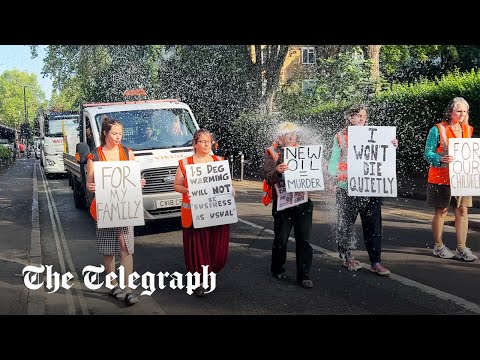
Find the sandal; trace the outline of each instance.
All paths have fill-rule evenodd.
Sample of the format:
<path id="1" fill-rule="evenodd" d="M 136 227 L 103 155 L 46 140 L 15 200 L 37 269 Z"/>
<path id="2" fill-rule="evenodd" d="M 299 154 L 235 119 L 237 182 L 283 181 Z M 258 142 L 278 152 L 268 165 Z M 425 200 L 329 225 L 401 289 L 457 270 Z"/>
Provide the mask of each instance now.
<path id="1" fill-rule="evenodd" d="M 118 285 L 118 283 L 116 286 L 109 291 L 109 295 L 113 297 L 118 297 L 116 296 L 122 292 L 122 290 Z"/>
<path id="2" fill-rule="evenodd" d="M 288 280 L 288 276 L 287 276 L 286 272 L 282 272 L 284 273 L 277 274 L 273 274 L 274 277 L 281 280 Z"/>
<path id="3" fill-rule="evenodd" d="M 125 302 L 127 306 L 130 306 L 138 302 L 139 302 L 139 297 L 134 294 L 131 292 L 125 295 Z"/>
<path id="4" fill-rule="evenodd" d="M 301 282 L 300 286 L 304 288 L 313 288 L 313 284 L 312 280 L 308 279 L 306 279 Z"/>
<path id="5" fill-rule="evenodd" d="M 195 295 L 198 297 L 203 297 L 207 295 L 206 293 L 206 289 L 205 289 L 201 286 L 199 287 L 197 287 L 194 291 Z"/>

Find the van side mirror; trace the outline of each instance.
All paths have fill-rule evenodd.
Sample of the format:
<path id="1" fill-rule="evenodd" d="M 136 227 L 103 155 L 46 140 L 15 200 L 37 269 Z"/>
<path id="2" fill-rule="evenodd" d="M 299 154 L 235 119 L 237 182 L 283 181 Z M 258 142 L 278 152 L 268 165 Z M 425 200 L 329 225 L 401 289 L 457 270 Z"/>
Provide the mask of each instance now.
<path id="1" fill-rule="evenodd" d="M 76 152 L 79 156 L 79 163 L 82 164 L 86 164 L 87 162 L 87 157 L 90 152 L 90 149 L 86 142 L 81 142 L 76 145 Z"/>

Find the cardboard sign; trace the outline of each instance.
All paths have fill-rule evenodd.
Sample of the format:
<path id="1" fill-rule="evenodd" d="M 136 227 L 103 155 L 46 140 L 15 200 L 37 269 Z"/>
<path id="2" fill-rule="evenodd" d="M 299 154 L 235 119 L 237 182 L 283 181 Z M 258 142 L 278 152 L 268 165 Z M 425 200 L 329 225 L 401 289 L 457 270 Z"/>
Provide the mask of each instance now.
<path id="1" fill-rule="evenodd" d="M 284 172 L 285 183 L 287 192 L 312 191 L 319 191 L 324 190 L 324 180 L 322 168 L 323 145 L 310 145 L 308 146 L 286 147 L 284 150 L 284 161 L 288 166 L 288 171 Z"/>
<path id="2" fill-rule="evenodd" d="M 396 149 L 391 141 L 396 138 L 396 127 L 386 126 L 348 126 L 348 154 L 347 158 L 348 174 L 348 195 L 353 196 L 376 197 L 397 197 L 396 159 Z"/>
<path id="3" fill-rule="evenodd" d="M 105 228 L 144 225 L 143 204 L 143 198 L 140 181 L 140 164 L 135 161 L 94 161 L 95 192 L 97 217 L 97 224 L 98 228 Z"/>
<path id="4" fill-rule="evenodd" d="M 196 164 L 185 165 L 186 170 L 192 215 L 194 228 L 201 228 L 239 222 L 238 221 L 235 201 L 233 195 L 233 188 L 230 173 L 229 164 L 227 160 Z"/>
<path id="5" fill-rule="evenodd" d="M 480 195 L 480 139 L 476 138 L 450 138 L 449 141 L 448 154 L 454 156 L 454 161 L 449 164 L 449 171 L 451 194 L 453 196 L 476 196 Z"/>

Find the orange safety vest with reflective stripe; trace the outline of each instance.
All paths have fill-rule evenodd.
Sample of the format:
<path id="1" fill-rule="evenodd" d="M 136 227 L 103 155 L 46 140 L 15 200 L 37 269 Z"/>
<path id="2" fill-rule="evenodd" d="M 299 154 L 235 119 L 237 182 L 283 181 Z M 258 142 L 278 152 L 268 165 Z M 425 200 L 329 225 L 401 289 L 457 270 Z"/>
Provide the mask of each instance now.
<path id="1" fill-rule="evenodd" d="M 337 167 L 337 181 L 342 182 L 347 180 L 347 160 L 348 138 L 348 134 L 346 129 L 343 129 L 337 133 L 338 144 L 340 148 L 341 152 L 340 158 Z"/>
<path id="2" fill-rule="evenodd" d="M 187 193 L 182 195 L 181 217 L 182 227 L 187 228 L 191 227 L 193 222 L 192 216 L 191 209 L 190 201 Z M 188 185 L 185 166 L 188 165 L 194 164 L 193 157 L 194 156 L 190 156 L 179 161 L 180 169 L 184 177 L 184 184 L 183 182 L 184 187 L 188 188 Z M 225 160 L 220 156 L 212 155 L 213 161 L 220 161 Z"/>
<path id="3" fill-rule="evenodd" d="M 448 122 L 442 122 L 436 125 L 439 132 L 439 145 L 436 150 L 436 152 L 439 156 L 443 156 L 448 154 L 448 144 L 450 138 L 457 138 L 451 126 L 446 123 Z M 448 185 L 450 184 L 449 173 L 449 163 L 441 163 L 441 167 L 435 167 L 431 165 L 429 169 L 428 176 L 428 183 Z M 473 127 L 462 123 L 462 138 L 471 138 L 473 133 Z"/>
<path id="4" fill-rule="evenodd" d="M 273 187 L 268 184 L 266 180 L 265 181 L 264 179 L 263 184 L 262 202 L 265 206 L 269 205 L 273 197 Z M 280 157 L 280 150 L 278 149 L 278 145 L 275 143 L 270 146 L 267 150 L 271 157 L 274 159 L 275 163 L 277 162 L 279 157 Z"/>
<path id="5" fill-rule="evenodd" d="M 93 149 L 91 153 L 86 157 L 94 161 L 107 161 L 101 147 L 96 147 L 98 148 Z M 129 151 L 130 149 L 120 144 L 119 149 L 119 160 L 122 161 L 128 161 L 129 159 Z M 90 213 L 92 217 L 95 221 L 97 221 L 97 217 L 96 198 L 94 198 L 91 203 L 90 206 Z"/>

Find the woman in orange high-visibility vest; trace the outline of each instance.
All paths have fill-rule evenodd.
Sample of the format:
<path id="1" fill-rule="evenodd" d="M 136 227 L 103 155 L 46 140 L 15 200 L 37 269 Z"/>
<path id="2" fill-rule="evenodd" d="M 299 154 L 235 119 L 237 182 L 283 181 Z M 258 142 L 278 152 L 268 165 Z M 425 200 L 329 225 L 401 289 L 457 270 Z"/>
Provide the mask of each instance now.
<path id="1" fill-rule="evenodd" d="M 96 228 L 96 240 L 98 253 L 102 255 L 106 274 L 115 273 L 115 256 L 120 256 L 120 264 L 125 268 L 125 280 L 133 273 L 134 233 L 133 226 L 124 226 L 126 227 Z M 105 117 L 102 122 L 102 128 L 100 136 L 100 146 L 94 149 L 87 157 L 87 173 L 86 186 L 89 191 L 95 192 L 94 161 L 134 161 L 135 157 L 132 151 L 121 144 L 123 133 L 123 126 L 121 122 L 113 118 Z M 110 295 L 119 299 L 124 300 L 128 307 L 139 301 L 139 298 L 127 284 L 118 285 L 117 280 L 113 280 L 115 287 L 110 290 Z M 141 187 L 145 187 L 145 179 L 141 179 Z M 96 215 L 96 210 L 92 209 L 91 213 Z"/>
<path id="2" fill-rule="evenodd" d="M 449 172 L 449 164 L 455 160 L 453 156 L 448 154 L 448 143 L 450 138 L 471 138 L 473 133 L 473 127 L 468 125 L 469 104 L 463 97 L 456 97 L 448 104 L 445 114 L 445 120 L 431 128 L 428 134 L 424 154 L 430 166 L 428 174 L 427 197 L 427 204 L 436 209 L 432 222 L 432 231 L 434 243 L 433 255 L 442 258 L 456 258 L 464 261 L 471 262 L 478 259 L 466 245 L 468 226 L 468 207 L 472 207 L 472 196 L 451 196 L 451 192 Z M 449 204 L 453 207 L 455 218 L 456 240 L 456 250 L 454 255 L 443 241 L 443 227 Z"/>
<path id="3" fill-rule="evenodd" d="M 190 164 L 197 164 L 223 160 L 223 158 L 215 155 L 211 155 L 212 149 L 213 138 L 210 132 L 204 129 L 200 129 L 195 132 L 193 139 L 194 155 L 180 161 L 176 173 L 174 184 L 175 191 L 182 193 L 181 219 L 183 232 L 184 257 L 187 270 L 192 274 L 196 272 L 202 274 L 203 270 L 202 265 L 209 265 L 208 270 L 217 273 L 222 270 L 225 265 L 227 260 L 230 235 L 230 228 L 228 224 L 207 227 L 195 229 L 193 223 L 185 165 Z M 199 297 L 205 296 L 208 288 L 201 286 L 195 290 L 195 295 Z"/>

